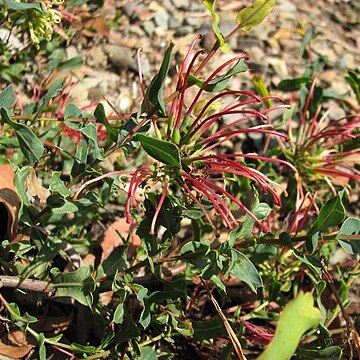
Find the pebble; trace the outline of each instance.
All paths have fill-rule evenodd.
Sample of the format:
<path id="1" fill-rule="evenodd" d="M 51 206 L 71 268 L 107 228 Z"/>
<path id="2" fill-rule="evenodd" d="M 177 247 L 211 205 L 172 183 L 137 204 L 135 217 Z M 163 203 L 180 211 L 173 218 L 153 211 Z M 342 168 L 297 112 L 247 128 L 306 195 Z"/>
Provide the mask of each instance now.
<path id="1" fill-rule="evenodd" d="M 156 13 L 154 18 L 155 24 L 158 27 L 163 30 L 168 30 L 169 26 L 169 22 L 170 16 L 168 12 L 164 11 L 160 11 Z"/>
<path id="2" fill-rule="evenodd" d="M 155 31 L 156 27 L 152 19 L 148 21 L 144 22 L 141 26 L 145 32 L 149 37 L 152 37 Z"/>
<path id="3" fill-rule="evenodd" d="M 103 47 L 104 51 L 108 57 L 109 60 L 114 67 L 120 70 L 125 70 L 129 68 L 132 64 L 134 60 L 134 57 L 131 50 L 128 47 L 108 44 Z"/>

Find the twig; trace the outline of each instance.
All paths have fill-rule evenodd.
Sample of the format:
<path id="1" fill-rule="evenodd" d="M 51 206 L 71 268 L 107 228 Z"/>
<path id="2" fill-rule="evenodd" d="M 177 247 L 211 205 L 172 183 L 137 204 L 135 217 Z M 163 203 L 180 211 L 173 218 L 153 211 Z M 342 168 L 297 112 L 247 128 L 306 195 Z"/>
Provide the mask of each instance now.
<path id="1" fill-rule="evenodd" d="M 237 356 L 239 360 L 246 360 L 246 358 L 243 353 L 241 345 L 239 340 L 231 326 L 228 320 L 222 311 L 221 308 L 218 303 L 209 290 L 202 278 L 201 279 L 201 280 L 206 289 L 209 296 L 220 317 L 224 323 L 224 325 L 229 337 L 236 352 Z"/>
<path id="2" fill-rule="evenodd" d="M 349 335 L 351 334 L 353 338 L 358 358 L 360 360 L 360 337 L 354 324 L 351 318 L 347 312 L 339 296 L 336 288 L 332 278 L 328 271 L 324 268 L 322 270 L 323 275 L 323 279 L 329 284 L 332 291 L 336 299 L 336 301 L 341 310 L 344 319 L 346 323 L 347 331 Z"/>
<path id="3" fill-rule="evenodd" d="M 26 290 L 45 293 L 49 296 L 53 296 L 56 290 L 53 288 L 51 288 L 52 284 L 48 282 L 44 281 L 29 279 L 22 279 L 16 276 L 0 275 L 0 288 L 2 287 L 13 288 L 17 288 L 22 290 Z"/>

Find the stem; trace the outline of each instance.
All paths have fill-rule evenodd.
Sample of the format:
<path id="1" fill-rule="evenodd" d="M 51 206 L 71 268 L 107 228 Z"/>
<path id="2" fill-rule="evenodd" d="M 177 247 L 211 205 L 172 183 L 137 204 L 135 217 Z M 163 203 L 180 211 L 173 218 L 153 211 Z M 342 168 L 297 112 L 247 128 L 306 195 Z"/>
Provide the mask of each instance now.
<path id="1" fill-rule="evenodd" d="M 44 281 L 29 279 L 22 279 L 16 276 L 0 275 L 0 287 L 13 288 L 17 288 L 22 290 L 26 290 L 45 293 L 49 296 L 54 295 L 55 291 L 52 287 L 51 283 Z"/>

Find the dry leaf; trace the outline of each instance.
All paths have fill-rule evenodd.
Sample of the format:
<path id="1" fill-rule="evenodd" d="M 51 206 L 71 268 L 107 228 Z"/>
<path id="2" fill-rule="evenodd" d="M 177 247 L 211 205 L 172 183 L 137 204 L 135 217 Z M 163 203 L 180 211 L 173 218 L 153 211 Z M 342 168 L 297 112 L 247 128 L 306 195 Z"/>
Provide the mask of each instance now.
<path id="1" fill-rule="evenodd" d="M 102 263 L 116 247 L 123 244 L 123 242 L 119 234 L 126 239 L 131 231 L 130 247 L 129 252 L 133 251 L 139 246 L 141 242 L 139 237 L 132 230 L 129 223 L 128 225 L 125 218 L 120 218 L 111 224 L 103 234 L 103 240 L 101 243 L 102 250 L 103 250 L 101 262 Z"/>
<path id="2" fill-rule="evenodd" d="M 27 355 L 33 347 L 32 345 L 15 346 L 7 345 L 0 343 L 0 355 L 10 357 L 10 359 L 21 359 Z"/>
<path id="3" fill-rule="evenodd" d="M 50 192 L 49 190 L 44 188 L 40 183 L 38 177 L 37 179 L 36 173 L 34 169 L 31 169 L 29 175 L 26 179 L 26 184 L 27 190 L 31 196 L 36 197 L 39 199 L 40 203 L 46 204 L 46 199 L 50 196 Z"/>
<path id="4" fill-rule="evenodd" d="M 15 191 L 14 182 L 14 177 L 15 175 L 11 165 L 9 164 L 3 164 L 1 165 L 0 166 L 0 189 L 4 188 L 8 188 Z"/>

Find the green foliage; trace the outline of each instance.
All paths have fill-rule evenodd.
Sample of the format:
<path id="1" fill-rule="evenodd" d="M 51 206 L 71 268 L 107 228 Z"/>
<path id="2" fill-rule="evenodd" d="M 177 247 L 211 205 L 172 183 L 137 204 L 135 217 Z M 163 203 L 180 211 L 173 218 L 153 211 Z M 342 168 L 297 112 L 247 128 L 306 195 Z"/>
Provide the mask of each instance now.
<path id="1" fill-rule="evenodd" d="M 229 52 L 230 48 L 228 44 L 226 43 L 219 27 L 220 17 L 216 12 L 215 8 L 216 4 L 216 0 L 202 0 L 202 2 L 209 11 L 213 20 L 212 25 L 213 30 L 217 40 L 217 44 L 220 49 L 225 52 Z"/>
<path id="2" fill-rule="evenodd" d="M 267 17 L 277 2 L 257 0 L 237 14 L 235 31 L 223 37 L 216 1 L 204 1 L 211 15 L 216 42 L 207 56 L 198 51 L 195 65 L 191 63 L 192 53 L 180 64 L 173 64 L 173 43 L 166 49 L 161 66 L 148 87 L 140 83 L 144 96 L 134 114 L 107 116 L 104 105 L 99 103 L 94 111 L 88 112 L 82 106 L 63 102 L 69 88 L 64 77 L 37 89 L 36 99 L 23 111 L 16 100 L 17 88 L 11 84 L 0 92 L 1 137 L 0 142 L 1 163 L 12 164 L 16 174 L 0 191 L 0 212 L 4 226 L 0 226 L 0 286 L 9 288 L 0 294 L 2 319 L 9 330 L 20 329 L 36 340 L 35 358 L 44 359 L 55 349 L 62 349 L 77 357 L 149 359 L 193 356 L 193 351 L 216 358 L 231 359 L 233 347 L 261 351 L 272 337 L 270 331 L 276 328 L 275 336 L 259 359 L 289 359 L 294 355 L 300 359 L 340 359 L 350 351 L 347 347 L 331 346 L 333 335 L 327 328 L 340 318 L 349 304 L 349 291 L 360 267 L 350 268 L 349 262 L 326 266 L 340 247 L 351 257 L 359 253 L 360 220 L 355 217 L 356 205 L 350 202 L 360 179 L 357 166 L 343 165 L 342 156 L 358 154 L 358 118 L 353 114 L 327 124 L 323 107 L 329 98 L 342 102 L 313 80 L 326 62 L 326 58 L 309 56 L 316 34 L 313 28 L 305 34 L 300 51 L 307 65 L 300 77 L 281 81 L 277 90 L 295 92 L 291 106 L 280 105 L 261 76 L 254 76 L 248 87 L 257 92 L 229 89 L 232 79 L 249 69 L 241 54 L 216 67 L 210 81 L 205 69 L 217 50 L 229 51 L 228 38 L 237 30 L 249 31 Z M 41 2 L 0 1 L 0 7 L 7 8 L 4 16 L 22 31 L 47 16 L 52 8 Z M 79 56 L 66 60 L 62 42 L 57 38 L 41 49 L 40 56 L 47 56 L 46 74 L 72 70 L 83 63 Z M 53 19 L 45 18 L 46 29 L 38 27 L 33 39 L 40 47 L 42 36 L 48 41 Z M 0 74 L 9 81 L 16 77 L 9 68 L 11 56 L 5 54 Z M 166 87 L 175 68 L 183 69 L 171 94 Z M 357 75 L 350 71 L 347 80 L 357 98 Z M 331 306 L 324 300 L 331 290 L 337 306 Z M 93 1 L 72 1 L 78 5 L 99 6 Z M 247 134 L 252 132 L 261 137 L 247 144 Z M 336 181 L 337 176 L 348 180 L 344 190 Z M 54 322 L 54 332 L 42 328 L 47 321 Z M 8 237 L 8 227 L 15 229 L 14 241 Z M 331 275 L 339 279 L 334 288 Z M 33 48 L 23 59 L 35 53 Z"/>
<path id="3" fill-rule="evenodd" d="M 252 6 L 247 7 L 241 10 L 237 16 L 236 21 L 244 31 L 249 31 L 252 27 L 256 26 L 262 22 L 268 15 L 272 10 L 276 4 L 276 0 L 255 0 Z"/>

